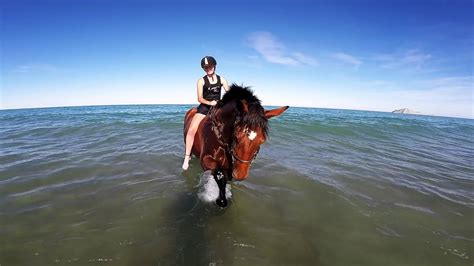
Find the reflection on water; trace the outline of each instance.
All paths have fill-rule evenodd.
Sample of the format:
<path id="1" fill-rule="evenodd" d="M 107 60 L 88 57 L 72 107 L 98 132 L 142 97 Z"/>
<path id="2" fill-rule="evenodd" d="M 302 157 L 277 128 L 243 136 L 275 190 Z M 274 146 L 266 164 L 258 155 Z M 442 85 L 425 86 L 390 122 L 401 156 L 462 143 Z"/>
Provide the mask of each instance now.
<path id="1" fill-rule="evenodd" d="M 108 264 L 115 265 L 359 265 L 473 265 L 474 233 L 472 229 L 474 196 L 472 190 L 474 173 L 472 168 L 474 123 L 470 120 L 464 120 L 333 110 L 291 108 L 281 117 L 271 121 L 270 139 L 264 144 L 247 181 L 230 183 L 232 195 L 228 209 L 220 209 L 210 202 L 213 194 L 209 176 L 202 172 L 196 159 L 192 159 L 190 169 L 182 173 L 180 165 L 183 148 L 181 132 L 183 115 L 188 106 L 117 106 L 113 107 L 88 107 L 0 111 L 0 265 Z"/>

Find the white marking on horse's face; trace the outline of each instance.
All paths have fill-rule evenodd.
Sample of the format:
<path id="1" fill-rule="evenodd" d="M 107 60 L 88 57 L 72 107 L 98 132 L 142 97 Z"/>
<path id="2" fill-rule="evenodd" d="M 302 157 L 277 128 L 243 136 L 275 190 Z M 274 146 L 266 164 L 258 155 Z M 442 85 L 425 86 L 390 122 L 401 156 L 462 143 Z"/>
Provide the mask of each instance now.
<path id="1" fill-rule="evenodd" d="M 256 138 L 257 134 L 255 131 L 251 131 L 248 136 L 250 140 L 254 140 Z"/>

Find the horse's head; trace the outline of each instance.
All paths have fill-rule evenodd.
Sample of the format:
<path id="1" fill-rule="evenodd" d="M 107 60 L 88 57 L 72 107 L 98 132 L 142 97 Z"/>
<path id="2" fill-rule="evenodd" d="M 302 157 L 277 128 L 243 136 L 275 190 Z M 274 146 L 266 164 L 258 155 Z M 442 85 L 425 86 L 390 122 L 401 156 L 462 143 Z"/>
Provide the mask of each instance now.
<path id="1" fill-rule="evenodd" d="M 233 178 L 240 181 L 245 180 L 248 176 L 251 164 L 258 154 L 260 147 L 267 139 L 268 123 L 268 119 L 272 117 L 277 116 L 284 112 L 289 107 L 287 106 L 265 111 L 260 105 L 254 109 L 261 109 L 261 111 L 251 111 L 252 107 L 245 111 L 241 120 L 237 125 L 234 131 L 234 139 L 231 152 L 233 157 L 234 166 L 232 174 Z"/>
<path id="2" fill-rule="evenodd" d="M 279 115 L 289 108 L 286 106 L 270 110 L 265 110 L 261 105 L 260 101 L 249 88 L 240 86 L 233 84 L 228 92 L 224 96 L 221 103 L 222 110 L 227 110 L 227 114 L 232 114 L 232 119 L 227 120 L 230 124 L 232 120 L 234 122 L 227 132 L 232 135 L 227 138 L 228 147 L 232 157 L 233 165 L 232 177 L 237 180 L 245 180 L 248 176 L 251 163 L 257 155 L 261 145 L 266 141 L 268 130 L 268 119 Z"/>

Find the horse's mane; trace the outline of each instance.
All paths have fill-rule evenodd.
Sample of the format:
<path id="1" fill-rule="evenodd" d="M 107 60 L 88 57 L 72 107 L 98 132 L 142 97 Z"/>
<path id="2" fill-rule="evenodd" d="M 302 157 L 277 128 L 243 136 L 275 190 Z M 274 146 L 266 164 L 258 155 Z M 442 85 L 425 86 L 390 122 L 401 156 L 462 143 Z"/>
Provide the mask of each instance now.
<path id="1" fill-rule="evenodd" d="M 235 102 L 235 106 L 240 114 L 236 119 L 235 124 L 237 126 L 242 126 L 247 127 L 250 129 L 261 128 L 266 137 L 267 136 L 268 130 L 268 121 L 265 115 L 264 109 L 261 105 L 261 102 L 258 98 L 249 87 L 241 86 L 233 83 L 223 97 L 218 106 L 220 109 L 230 103 Z M 248 112 L 244 112 L 244 104 L 248 105 L 247 106 Z"/>
<path id="2" fill-rule="evenodd" d="M 231 101 L 238 100 L 243 101 L 241 100 L 245 100 L 248 104 L 256 104 L 260 105 L 260 101 L 254 94 L 250 87 L 240 86 L 234 83 L 230 86 L 230 89 L 226 92 L 221 101 L 221 104 L 224 105 Z"/>

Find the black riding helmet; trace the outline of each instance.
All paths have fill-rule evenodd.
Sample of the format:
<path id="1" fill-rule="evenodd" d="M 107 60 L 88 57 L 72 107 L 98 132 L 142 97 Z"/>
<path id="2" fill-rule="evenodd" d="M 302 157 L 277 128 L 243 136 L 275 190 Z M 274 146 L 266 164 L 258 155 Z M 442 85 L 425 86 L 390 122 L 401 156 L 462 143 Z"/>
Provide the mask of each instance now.
<path id="1" fill-rule="evenodd" d="M 210 56 L 204 56 L 206 57 L 202 58 L 201 63 L 201 68 L 205 68 L 203 67 L 211 65 L 216 67 L 217 63 L 214 57 Z"/>

